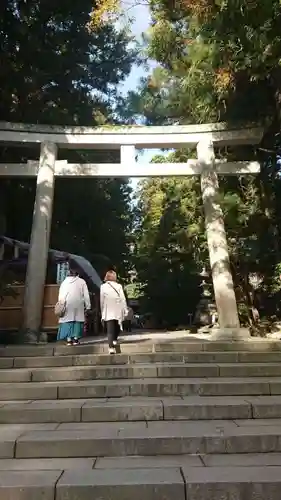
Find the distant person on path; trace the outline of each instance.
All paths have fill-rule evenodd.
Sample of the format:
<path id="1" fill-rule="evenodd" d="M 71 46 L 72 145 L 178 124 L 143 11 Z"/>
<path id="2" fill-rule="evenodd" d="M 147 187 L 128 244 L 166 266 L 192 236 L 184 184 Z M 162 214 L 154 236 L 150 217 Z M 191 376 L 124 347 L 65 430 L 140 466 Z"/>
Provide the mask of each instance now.
<path id="1" fill-rule="evenodd" d="M 115 271 L 111 270 L 106 273 L 104 280 L 105 281 L 101 286 L 100 293 L 101 318 L 104 325 L 108 337 L 109 351 L 110 355 L 116 353 L 116 348 L 119 334 L 122 329 L 122 325 L 127 313 L 127 304 L 123 289 L 121 284 L 117 283 L 117 276 Z"/>
<path id="2" fill-rule="evenodd" d="M 91 303 L 88 288 L 86 283 L 83 279 L 79 277 L 78 272 L 71 267 L 68 275 L 61 284 L 59 291 L 58 302 L 56 306 L 57 310 L 56 314 L 59 316 L 59 328 L 57 338 L 58 341 L 62 340 L 66 340 L 68 345 L 75 345 L 79 343 L 79 339 L 83 336 L 83 331 L 85 319 L 85 310 L 91 310 Z"/>
<path id="3" fill-rule="evenodd" d="M 129 334 L 132 330 L 132 323 L 134 316 L 134 312 L 132 308 L 130 307 L 128 307 L 127 314 L 125 318 L 124 324 L 124 328 Z"/>

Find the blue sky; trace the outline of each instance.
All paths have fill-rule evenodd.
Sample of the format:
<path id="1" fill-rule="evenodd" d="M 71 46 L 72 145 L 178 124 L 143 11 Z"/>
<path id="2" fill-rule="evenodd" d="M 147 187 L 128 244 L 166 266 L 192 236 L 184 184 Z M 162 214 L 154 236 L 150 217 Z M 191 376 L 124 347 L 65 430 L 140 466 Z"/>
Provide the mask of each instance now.
<path id="1" fill-rule="evenodd" d="M 142 33 L 146 31 L 149 27 L 151 20 L 148 7 L 144 4 L 146 0 L 140 0 L 141 4 L 136 6 L 138 0 L 122 0 L 122 4 L 126 17 L 134 18 L 134 21 L 131 28 L 134 36 L 136 37 L 138 41 L 142 41 Z M 137 85 L 140 78 L 145 75 L 144 69 L 140 67 L 134 66 L 129 77 L 125 81 L 120 87 L 123 93 L 125 93 L 129 90 L 135 89 Z"/>
<path id="2" fill-rule="evenodd" d="M 149 27 L 151 20 L 148 7 L 144 4 L 146 0 L 140 0 L 141 4 L 137 5 L 138 0 L 123 0 L 122 3 L 123 8 L 127 16 L 134 18 L 134 21 L 132 27 L 132 31 L 135 37 L 140 41 L 142 40 L 142 33 L 146 31 Z M 137 86 L 141 77 L 142 77 L 146 74 L 143 67 L 134 66 L 129 76 L 120 86 L 120 90 L 125 94 L 130 90 L 134 90 Z M 148 163 L 154 155 L 160 151 L 158 150 L 151 150 L 153 149 L 144 151 L 144 153 L 139 156 L 139 163 Z M 136 178 L 131 180 L 133 187 L 135 187 L 138 181 Z"/>

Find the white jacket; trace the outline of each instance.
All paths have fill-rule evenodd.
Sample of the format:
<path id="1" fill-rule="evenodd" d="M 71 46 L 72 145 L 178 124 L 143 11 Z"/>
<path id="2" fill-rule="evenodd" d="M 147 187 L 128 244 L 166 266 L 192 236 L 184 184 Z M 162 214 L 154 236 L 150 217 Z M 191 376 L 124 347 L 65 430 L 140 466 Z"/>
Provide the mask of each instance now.
<path id="1" fill-rule="evenodd" d="M 101 285 L 100 290 L 100 295 L 101 317 L 103 321 L 117 320 L 121 327 L 127 312 L 127 305 L 126 300 L 123 289 L 121 284 L 115 282 L 109 281 Z"/>
<path id="2" fill-rule="evenodd" d="M 61 318 L 59 320 L 60 323 L 70 322 L 73 321 L 84 322 L 85 318 L 84 309 L 91 309 L 91 304 L 88 289 L 85 281 L 81 278 L 77 276 L 68 276 L 62 283 L 59 290 L 59 295 L 58 300 L 66 303 L 66 311 L 65 315 Z"/>

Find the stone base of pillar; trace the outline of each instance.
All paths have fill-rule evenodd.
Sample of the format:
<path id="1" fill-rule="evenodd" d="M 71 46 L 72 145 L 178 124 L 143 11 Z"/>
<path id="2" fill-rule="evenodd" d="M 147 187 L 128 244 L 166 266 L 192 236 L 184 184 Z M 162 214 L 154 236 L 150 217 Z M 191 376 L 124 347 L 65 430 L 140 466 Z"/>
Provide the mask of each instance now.
<path id="1" fill-rule="evenodd" d="M 246 341 L 250 339 L 251 337 L 249 330 L 250 329 L 244 328 L 213 328 L 210 337 L 211 340 L 216 341 Z"/>
<path id="2" fill-rule="evenodd" d="M 20 332 L 20 339 L 21 343 L 26 344 L 37 344 L 38 342 L 38 333 L 30 330 L 25 329 Z"/>
<path id="3" fill-rule="evenodd" d="M 20 341 L 25 344 L 30 344 L 47 343 L 48 341 L 48 336 L 46 332 L 37 332 L 29 330 L 25 330 L 25 331 L 20 332 Z"/>
<path id="4" fill-rule="evenodd" d="M 39 335 L 38 342 L 41 343 L 48 343 L 48 336 L 46 332 L 41 332 Z"/>

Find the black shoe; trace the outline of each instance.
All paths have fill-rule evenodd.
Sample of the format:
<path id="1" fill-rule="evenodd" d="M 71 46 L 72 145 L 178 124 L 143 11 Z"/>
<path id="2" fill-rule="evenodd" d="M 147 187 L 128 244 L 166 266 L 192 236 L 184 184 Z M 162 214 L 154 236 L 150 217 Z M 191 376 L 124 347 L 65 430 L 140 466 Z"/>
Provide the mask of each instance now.
<path id="1" fill-rule="evenodd" d="M 79 340 L 77 338 L 73 338 L 72 343 L 72 345 L 79 345 Z"/>

